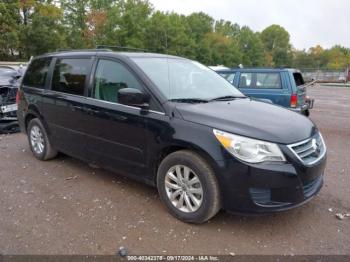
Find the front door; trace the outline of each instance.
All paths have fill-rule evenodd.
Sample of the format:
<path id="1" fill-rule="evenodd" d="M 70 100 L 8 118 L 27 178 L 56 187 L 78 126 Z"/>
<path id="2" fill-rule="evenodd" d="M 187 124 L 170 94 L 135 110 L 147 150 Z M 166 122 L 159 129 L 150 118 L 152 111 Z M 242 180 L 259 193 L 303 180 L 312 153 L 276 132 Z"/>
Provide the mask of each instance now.
<path id="1" fill-rule="evenodd" d="M 135 88 L 145 91 L 142 85 L 136 78 L 123 64 L 115 60 L 101 59 L 97 62 L 93 84 L 93 89 L 91 97 L 85 104 L 87 113 L 86 129 L 85 131 L 87 139 L 86 148 L 89 159 L 92 163 L 130 175 L 141 175 L 145 171 L 146 165 L 146 144 L 147 146 L 145 127 L 146 129 L 146 114 L 141 112 L 140 108 L 123 105 L 118 103 L 117 94 L 119 89 L 126 88 Z"/>

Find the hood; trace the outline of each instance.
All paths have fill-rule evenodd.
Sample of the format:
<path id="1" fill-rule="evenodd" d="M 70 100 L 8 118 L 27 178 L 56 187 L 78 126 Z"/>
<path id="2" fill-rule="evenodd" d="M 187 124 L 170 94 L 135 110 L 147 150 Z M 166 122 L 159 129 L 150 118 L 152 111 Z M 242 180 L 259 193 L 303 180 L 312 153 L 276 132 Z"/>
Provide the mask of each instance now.
<path id="1" fill-rule="evenodd" d="M 11 77 L 5 76 L 7 77 L 3 76 L 0 76 L 0 86 L 12 86 L 14 82 L 14 79 Z"/>
<path id="2" fill-rule="evenodd" d="M 185 120 L 209 126 L 213 128 L 239 135 L 282 144 L 290 144 L 304 140 L 308 138 L 316 132 L 316 126 L 307 117 L 278 106 L 245 98 L 246 99 L 237 99 L 230 101 L 219 101 L 206 103 L 188 104 L 177 104 L 176 108 Z"/>

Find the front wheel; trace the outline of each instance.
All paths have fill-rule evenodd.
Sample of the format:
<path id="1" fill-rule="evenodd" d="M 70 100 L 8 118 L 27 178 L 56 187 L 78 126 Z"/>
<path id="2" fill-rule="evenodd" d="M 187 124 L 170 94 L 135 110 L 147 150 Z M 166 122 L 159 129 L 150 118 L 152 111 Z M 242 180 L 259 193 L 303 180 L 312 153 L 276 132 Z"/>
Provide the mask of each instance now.
<path id="1" fill-rule="evenodd" d="M 168 155 L 161 163 L 158 170 L 157 179 L 157 185 L 160 197 L 162 201 L 166 206 L 171 214 L 182 221 L 192 223 L 202 223 L 208 220 L 216 214 L 219 210 L 221 205 L 220 196 L 220 192 L 217 180 L 213 171 L 209 164 L 202 157 L 195 153 L 187 150 L 181 150 Z"/>

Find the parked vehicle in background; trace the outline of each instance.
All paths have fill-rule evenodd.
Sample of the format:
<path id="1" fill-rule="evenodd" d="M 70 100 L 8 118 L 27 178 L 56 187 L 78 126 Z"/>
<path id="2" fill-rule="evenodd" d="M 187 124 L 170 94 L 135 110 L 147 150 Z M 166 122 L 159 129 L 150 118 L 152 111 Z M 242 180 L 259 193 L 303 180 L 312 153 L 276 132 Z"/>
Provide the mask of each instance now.
<path id="1" fill-rule="evenodd" d="M 216 66 L 209 66 L 209 68 L 215 71 L 220 70 L 225 70 L 229 69 L 229 68 L 222 65 L 218 65 Z"/>
<path id="2" fill-rule="evenodd" d="M 197 62 L 179 57 L 147 53 L 119 53 L 103 50 L 85 50 L 47 54 L 32 60 L 18 92 L 18 117 L 22 132 L 27 134 L 32 153 L 39 160 L 51 159 L 61 152 L 98 166 L 117 172 L 157 187 L 161 199 L 172 215 L 186 222 L 201 223 L 211 218 L 222 208 L 230 212 L 260 213 L 280 211 L 298 206 L 310 200 L 322 188 L 326 159 L 326 148 L 320 132 L 312 121 L 287 109 L 250 99 L 212 70 Z"/>
<path id="3" fill-rule="evenodd" d="M 19 86 L 20 79 L 24 72 L 23 67 L 0 66 L 0 133 L 9 133 L 18 132 L 19 130 L 16 111 L 17 111 L 16 96 L 17 91 Z"/>
<path id="4" fill-rule="evenodd" d="M 251 68 L 239 68 L 235 69 L 214 70 L 235 86 L 243 93 L 248 96 L 267 102 L 282 106 L 299 113 L 309 116 L 311 108 L 313 108 L 314 100 L 309 98 L 306 92 L 306 87 L 310 84 L 306 84 L 300 71 L 295 69 L 273 69 Z"/>

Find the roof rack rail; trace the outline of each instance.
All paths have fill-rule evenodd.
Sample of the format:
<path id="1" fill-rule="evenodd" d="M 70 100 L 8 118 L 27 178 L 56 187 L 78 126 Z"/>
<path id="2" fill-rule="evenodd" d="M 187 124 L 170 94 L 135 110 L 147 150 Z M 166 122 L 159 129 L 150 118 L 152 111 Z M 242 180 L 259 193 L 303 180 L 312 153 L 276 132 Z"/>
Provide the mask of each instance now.
<path id="1" fill-rule="evenodd" d="M 117 46 L 101 45 L 97 45 L 96 48 L 97 50 L 106 49 L 106 48 L 109 49 L 126 50 L 135 51 L 144 52 L 148 52 L 148 50 L 146 49 L 130 47 Z"/>
<path id="2" fill-rule="evenodd" d="M 112 51 L 111 49 L 103 48 L 104 49 L 100 48 L 95 48 L 97 49 L 58 49 L 57 52 L 80 52 L 95 51 Z"/>

